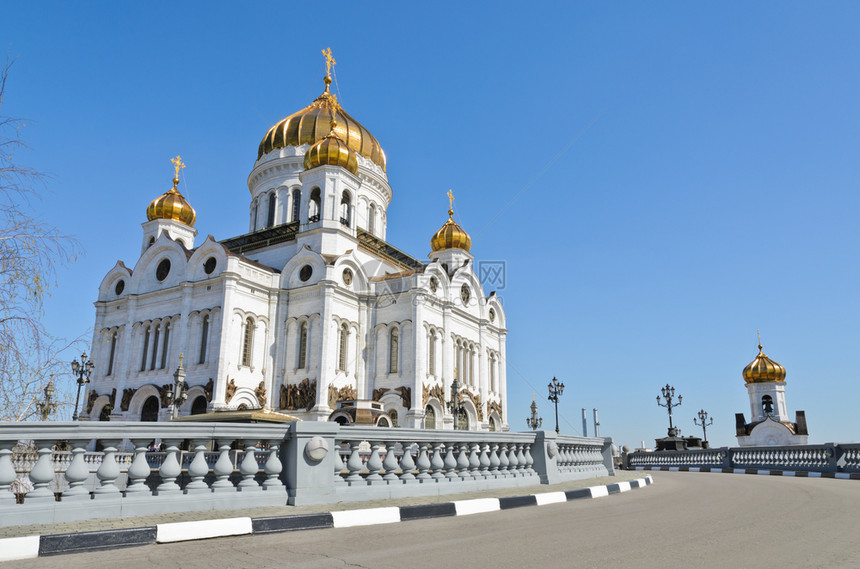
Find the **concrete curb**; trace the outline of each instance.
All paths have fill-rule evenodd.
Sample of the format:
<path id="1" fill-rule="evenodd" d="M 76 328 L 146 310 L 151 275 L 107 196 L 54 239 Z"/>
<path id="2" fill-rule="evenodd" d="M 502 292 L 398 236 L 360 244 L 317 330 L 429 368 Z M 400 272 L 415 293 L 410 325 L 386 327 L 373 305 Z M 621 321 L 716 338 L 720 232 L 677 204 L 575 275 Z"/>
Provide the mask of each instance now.
<path id="1" fill-rule="evenodd" d="M 327 513 L 257 518 L 244 517 L 159 524 L 155 526 L 111 530 L 30 536 L 0 539 L 0 562 L 45 556 L 94 551 L 238 535 L 256 535 L 313 529 L 363 526 L 442 517 L 459 516 L 531 506 L 539 506 L 582 499 L 593 499 L 644 487 L 653 483 L 653 478 L 649 475 L 636 480 L 561 492 L 552 492 L 501 498 L 486 498 L 420 505 L 338 511 Z"/>
<path id="2" fill-rule="evenodd" d="M 635 468 L 636 471 L 662 471 L 685 472 L 700 472 L 725 473 L 776 476 L 782 476 L 855 480 L 860 480 L 860 473 L 842 473 L 807 471 L 775 470 L 768 470 L 752 468 L 691 467 L 684 466 L 680 467 L 650 466 L 640 466 Z"/>

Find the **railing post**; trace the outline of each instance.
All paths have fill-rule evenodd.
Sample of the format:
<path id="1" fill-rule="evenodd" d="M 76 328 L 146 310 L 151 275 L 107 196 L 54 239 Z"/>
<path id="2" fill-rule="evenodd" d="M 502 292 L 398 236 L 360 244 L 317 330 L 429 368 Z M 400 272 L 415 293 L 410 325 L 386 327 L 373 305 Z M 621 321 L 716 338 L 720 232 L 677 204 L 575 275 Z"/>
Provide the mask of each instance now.
<path id="1" fill-rule="evenodd" d="M 603 460 L 603 464 L 609 476 L 615 476 L 614 461 L 612 454 L 612 447 L 613 441 L 611 437 L 604 437 L 604 443 L 601 452 Z"/>
<path id="2" fill-rule="evenodd" d="M 287 488 L 289 505 L 315 504 L 336 501 L 336 494 L 334 477 L 336 445 L 335 440 L 340 430 L 338 423 L 320 422 L 307 422 L 299 421 L 291 424 L 286 439 L 281 447 L 281 453 L 283 469 L 281 476 Z"/>
<path id="3" fill-rule="evenodd" d="M 721 468 L 733 468 L 733 456 L 732 449 L 728 447 L 720 447 Z"/>
<path id="4" fill-rule="evenodd" d="M 834 443 L 825 443 L 827 460 L 827 465 L 824 471 L 834 473 L 838 471 L 838 465 L 842 455 L 841 449 Z"/>
<path id="5" fill-rule="evenodd" d="M 562 478 L 558 469 L 556 460 L 558 455 L 559 450 L 556 442 L 557 434 L 553 431 L 535 431 L 535 441 L 531 449 L 531 454 L 534 461 L 533 468 L 539 477 L 542 484 L 554 484 L 562 482 Z"/>

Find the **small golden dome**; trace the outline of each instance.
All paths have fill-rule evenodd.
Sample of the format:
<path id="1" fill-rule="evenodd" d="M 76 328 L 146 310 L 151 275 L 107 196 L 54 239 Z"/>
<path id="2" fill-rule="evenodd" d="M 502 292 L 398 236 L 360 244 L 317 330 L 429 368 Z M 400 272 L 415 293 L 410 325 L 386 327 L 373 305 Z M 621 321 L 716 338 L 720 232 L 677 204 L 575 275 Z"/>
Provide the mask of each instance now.
<path id="1" fill-rule="evenodd" d="M 377 164 L 386 171 L 386 157 L 377 139 L 364 127 L 342 109 L 329 91 L 331 80 L 330 75 L 325 76 L 325 91 L 307 107 L 285 118 L 269 129 L 258 147 L 258 159 L 275 149 L 306 144 L 316 144 L 331 133 L 330 119 L 333 111 L 337 122 L 336 132 L 341 140 L 353 151 Z"/>
<path id="2" fill-rule="evenodd" d="M 167 219 L 179 221 L 193 228 L 196 221 L 196 214 L 194 210 L 188 202 L 176 188 L 179 181 L 177 177 L 173 179 L 174 186 L 167 192 L 152 201 L 147 208 L 146 213 L 148 220 L 159 219 Z"/>
<path id="3" fill-rule="evenodd" d="M 780 382 L 785 380 L 786 372 L 784 367 L 771 359 L 762 352 L 762 345 L 758 344 L 759 352 L 755 359 L 743 369 L 743 376 L 746 383 Z"/>
<path id="4" fill-rule="evenodd" d="M 356 153 L 338 136 L 336 128 L 336 121 L 331 121 L 331 132 L 321 140 L 315 143 L 304 155 L 304 167 L 306 171 L 323 165 L 339 166 L 345 168 L 353 174 L 357 174 L 358 170 L 358 162 Z"/>
<path id="5" fill-rule="evenodd" d="M 441 228 L 435 233 L 431 239 L 431 247 L 434 252 L 446 249 L 457 248 L 469 251 L 471 247 L 471 238 L 453 219 L 453 209 L 448 209 L 449 218 Z"/>

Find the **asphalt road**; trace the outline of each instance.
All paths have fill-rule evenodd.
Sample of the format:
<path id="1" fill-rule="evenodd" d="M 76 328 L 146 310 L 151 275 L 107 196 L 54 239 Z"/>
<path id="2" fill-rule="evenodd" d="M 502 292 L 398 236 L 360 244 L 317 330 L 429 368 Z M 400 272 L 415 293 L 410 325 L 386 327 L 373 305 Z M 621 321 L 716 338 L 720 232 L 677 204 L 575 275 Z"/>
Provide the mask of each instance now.
<path id="1" fill-rule="evenodd" d="M 678 568 L 860 567 L 860 481 L 706 473 L 656 472 L 654 485 L 622 494 L 596 499 L 465 516 L 373 526 L 227 538 L 44 558 L 0 564 L 0 569 L 9 567 L 70 569 L 102 567 L 137 568 L 333 568 L 350 567 L 411 569 L 449 567 L 500 568 L 566 568 L 577 567 L 642 568 Z"/>

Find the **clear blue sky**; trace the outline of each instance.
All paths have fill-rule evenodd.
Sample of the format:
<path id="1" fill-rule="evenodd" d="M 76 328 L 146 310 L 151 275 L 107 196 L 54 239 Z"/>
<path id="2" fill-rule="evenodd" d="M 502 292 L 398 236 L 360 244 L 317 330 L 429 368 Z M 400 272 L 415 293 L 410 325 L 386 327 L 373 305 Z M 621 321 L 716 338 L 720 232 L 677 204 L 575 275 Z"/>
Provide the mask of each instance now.
<path id="1" fill-rule="evenodd" d="M 666 434 L 666 413 L 654 403 L 660 387 L 669 382 L 685 397 L 676 419 L 686 434 L 700 433 L 691 418 L 703 407 L 716 419 L 708 434 L 715 445 L 734 444 L 734 412 L 750 413 L 741 370 L 756 354 L 756 329 L 760 327 L 766 353 L 786 367 L 788 409 L 806 409 L 812 442 L 860 440 L 856 411 L 858 388 L 858 216 L 860 175 L 860 5 L 849 3 L 582 3 L 562 6 L 538 3 L 333 4 L 330 10 L 305 3 L 109 3 L 5 2 L 0 9 L 0 43 L 16 60 L 3 107 L 5 113 L 29 119 L 24 135 L 31 148 L 20 160 L 52 175 L 49 197 L 40 204 L 45 218 L 80 239 L 87 255 L 60 273 L 46 323 L 55 334 L 73 336 L 93 326 L 97 284 L 118 258 L 133 265 L 138 257 L 145 206 L 170 187 L 172 155 L 181 154 L 186 164 L 183 190 L 197 211 L 199 235 L 224 239 L 247 231 L 247 181 L 261 137 L 273 123 L 308 104 L 322 90 L 322 47 L 333 47 L 342 105 L 377 136 L 387 154 L 394 199 L 389 210 L 388 241 L 420 258 L 427 255 L 430 235 L 444 222 L 448 187 L 457 194 L 457 219 L 472 235 L 477 260 L 505 260 L 507 268 L 508 363 L 509 421 L 521 429 L 535 390 L 545 425 L 553 426 L 545 385 L 555 375 L 568 386 L 559 404 L 564 432 L 580 432 L 580 408 L 599 407 L 603 433 L 631 446 Z"/>

